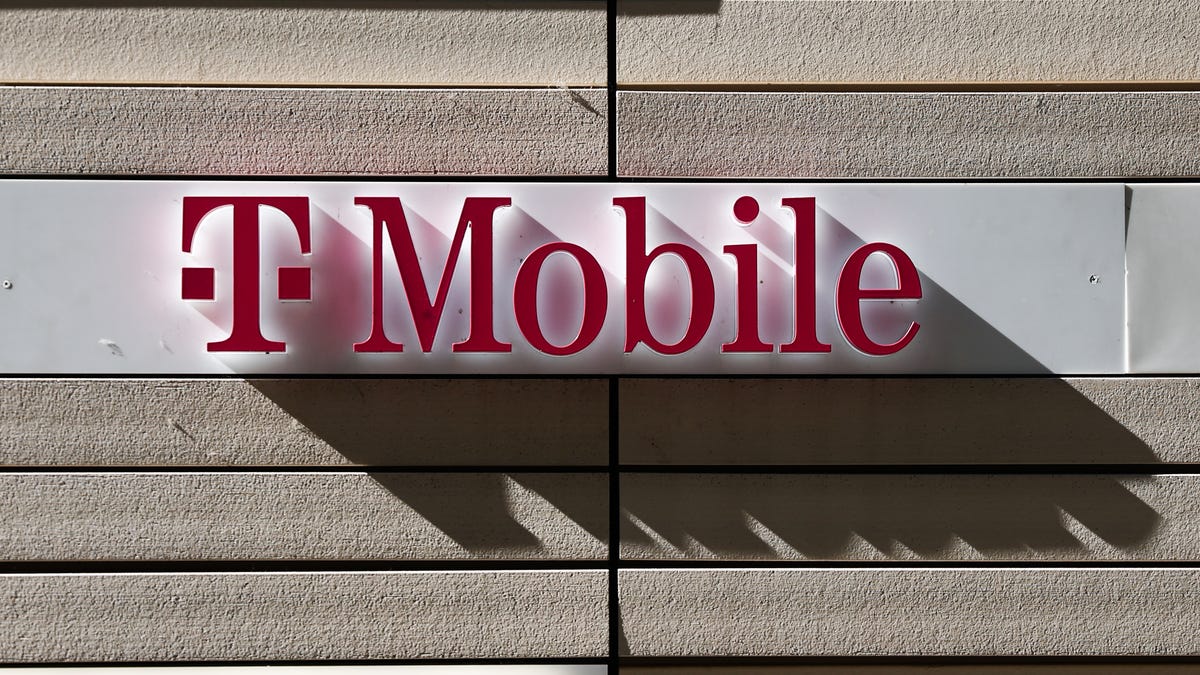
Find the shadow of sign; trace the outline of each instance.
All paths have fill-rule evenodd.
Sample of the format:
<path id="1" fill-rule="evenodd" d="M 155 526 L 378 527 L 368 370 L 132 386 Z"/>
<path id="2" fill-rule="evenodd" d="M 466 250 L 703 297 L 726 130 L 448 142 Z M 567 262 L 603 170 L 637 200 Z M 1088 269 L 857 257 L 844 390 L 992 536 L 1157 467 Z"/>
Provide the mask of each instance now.
<path id="1" fill-rule="evenodd" d="M 607 542 L 607 484 L 604 476 L 581 474 L 493 474 L 489 473 L 453 474 L 424 474 L 371 472 L 372 478 L 469 552 L 480 554 L 508 551 L 515 555 L 539 550 L 542 546 L 537 536 L 523 525 L 508 507 L 510 489 L 524 489 L 534 492 L 600 542 Z M 470 494 L 471 504 L 463 505 L 463 494 Z"/>
<path id="2" fill-rule="evenodd" d="M 618 14 L 623 15 L 674 15 L 697 14 L 715 14 L 719 13 L 722 0 L 687 0 L 683 2 L 676 0 L 618 0 Z"/>
<path id="3" fill-rule="evenodd" d="M 998 378 L 626 379 L 621 382 L 620 454 L 624 464 L 709 465 L 804 465 L 1141 464 L 1159 461 L 1145 442 L 1065 380 L 1040 378 Z"/>
<path id="4" fill-rule="evenodd" d="M 521 488 L 535 494 L 600 542 L 608 542 L 608 488 L 606 474 L 586 473 L 586 466 L 604 463 L 607 451 L 607 382 L 603 380 L 505 379 L 419 379 L 329 379 L 251 380 L 253 386 L 353 465 L 368 467 L 427 466 L 463 467 L 465 471 L 409 473 L 383 470 L 370 472 L 373 479 L 468 551 L 481 554 L 501 551 L 518 556 L 539 551 L 539 541 L 511 510 L 510 491 Z M 580 465 L 580 473 L 491 473 L 489 465 L 565 465 Z"/>
<path id="5" fill-rule="evenodd" d="M 440 0 L 436 2 L 426 2 L 422 0 L 348 0 L 337 3 L 338 7 L 350 9 L 386 9 L 395 11 L 416 10 L 471 11 L 496 11 L 506 9 L 545 10 L 562 10 L 566 9 L 595 10 L 595 3 L 588 0 L 574 0 L 570 2 L 559 0 L 514 0 L 500 4 L 490 0 Z M 284 4 L 289 7 L 322 9 L 331 6 L 326 0 L 290 0 L 286 3 L 281 3 L 277 0 L 224 0 L 217 2 L 205 2 L 198 0 L 97 0 L 93 2 L 81 2 L 77 0 L 47 0 L 43 2 L 35 2 L 27 0 L 1 0 L 0 7 L 11 8 L 71 8 L 83 6 L 110 7 L 204 7 L 227 8 L 277 8 Z"/>
<path id="6" fill-rule="evenodd" d="M 772 475 L 766 467 L 753 474 L 737 473 L 739 464 L 840 467 L 852 464 L 919 465 L 942 464 L 1146 464 L 1157 460 L 1145 443 L 1064 381 L 1051 379 L 715 379 L 625 380 L 621 384 L 625 462 L 681 465 L 679 474 L 625 474 L 621 482 L 622 556 L 640 558 L 718 555 L 745 558 L 881 559 L 999 559 L 1080 556 L 1118 557 L 1139 547 L 1160 523 L 1158 514 L 1127 488 L 1133 478 L 1106 475 L 918 474 L 868 475 Z M 388 466 L 485 461 L 492 464 L 590 458 L 601 463 L 603 431 L 580 446 L 553 437 L 570 438 L 579 408 L 603 402 L 572 391 L 573 380 L 259 380 L 253 384 L 356 466 Z M 538 542 L 510 508 L 508 481 L 534 492 L 600 542 L 608 539 L 607 475 L 596 473 L 488 473 L 484 464 L 477 473 L 408 473 L 373 470 L 371 477 L 470 552 L 537 551 Z M 649 444 L 623 422 L 650 415 L 657 421 Z M 429 398 L 419 424 L 407 425 L 409 402 Z M 692 464 L 716 465 L 713 474 L 686 473 Z M 501 414 L 526 403 L 534 414 Z M 587 380 L 586 387 L 603 389 L 604 381 Z"/>
<path id="7" fill-rule="evenodd" d="M 1125 487 L 1122 482 L 1153 479 L 1068 475 L 834 475 L 627 475 L 622 477 L 622 555 L 627 558 L 726 557 L 745 559 L 793 558 L 826 560 L 855 559 L 1077 559 L 1081 556 L 1120 558 L 1122 551 L 1139 548 L 1158 526 L 1159 515 Z"/>
<path id="8" fill-rule="evenodd" d="M 416 474 L 371 472 L 372 478 L 465 549 L 478 554 L 509 550 L 516 554 L 536 551 L 541 547 L 537 536 L 521 524 L 508 507 L 508 481 L 535 493 L 597 540 L 608 543 L 608 489 L 606 476 L 597 474 Z M 460 497 L 465 492 L 471 495 L 471 502 L 465 505 Z"/>
<path id="9" fill-rule="evenodd" d="M 622 464 L 677 466 L 679 474 L 627 475 L 621 481 L 621 549 L 630 557 L 728 556 L 751 558 L 956 558 L 1053 557 L 1081 553 L 1098 540 L 1097 555 L 1117 555 L 1146 541 L 1158 524 L 1158 514 L 1127 489 L 1119 476 L 911 474 L 898 467 L 913 465 L 1070 464 L 1146 464 L 1157 460 L 1145 443 L 1067 382 L 1050 377 L 994 378 L 864 377 L 854 378 L 698 378 L 627 378 L 620 382 L 619 439 Z M 598 541 L 608 539 L 607 476 L 595 470 L 608 461 L 607 379 L 470 379 L 458 378 L 258 380 L 253 385 L 353 465 L 380 469 L 371 474 L 379 483 L 470 552 L 536 551 L 539 541 L 510 506 L 512 484 L 535 493 Z M 921 274 L 922 300 L 915 303 L 876 303 L 877 325 L 903 327 L 916 319 L 924 328 L 909 348 L 920 355 L 901 364 L 878 359 L 880 376 L 919 373 L 921 361 L 982 364 L 979 373 L 1050 374 L 1035 358 L 925 274 Z M 819 336 L 834 346 L 831 354 L 795 354 L 798 359 L 826 359 L 836 373 L 863 358 L 838 333 L 831 292 L 818 298 Z M 865 242 L 831 216 L 820 211 L 822 260 L 842 260 Z M 528 244 L 556 240 L 556 236 L 522 211 L 516 221 Z M 702 247 L 662 214 L 652 210 L 650 219 L 678 241 Z M 770 467 L 830 467 L 829 475 L 770 475 Z M 581 466 L 581 473 L 509 473 L 521 466 Z M 892 475 L 842 475 L 837 467 L 887 465 Z M 470 470 L 416 476 L 403 471 L 412 466 L 458 466 Z M 736 469 L 761 464 L 756 475 Z M 468 502 L 447 495 L 473 494 Z"/>

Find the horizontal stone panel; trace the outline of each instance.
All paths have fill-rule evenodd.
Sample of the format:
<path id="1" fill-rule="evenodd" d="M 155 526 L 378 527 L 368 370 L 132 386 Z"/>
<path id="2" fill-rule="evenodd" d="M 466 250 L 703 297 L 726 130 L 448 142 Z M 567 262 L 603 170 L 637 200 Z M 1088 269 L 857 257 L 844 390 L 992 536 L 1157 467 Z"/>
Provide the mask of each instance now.
<path id="1" fill-rule="evenodd" d="M 383 89 L 0 86 L 0 164 L 4 173 L 65 174 L 180 174 L 265 175 L 372 174 L 595 175 L 607 172 L 606 92 L 590 89 Z"/>
<path id="2" fill-rule="evenodd" d="M 1134 464 L 1198 461 L 1200 427 L 1193 412 L 1200 403 L 1200 380 L 1193 378 L 1132 378 L 710 379 L 645 379 L 623 379 L 620 384 L 620 443 L 622 462 L 632 464 L 765 464 L 769 465 L 934 464 Z"/>
<path id="3" fill-rule="evenodd" d="M 607 557 L 608 484 L 605 474 L 201 473 L 15 474 L 0 474 L 0 560 L 18 561 L 209 560 L 338 560 L 603 559 Z"/>
<path id="4" fill-rule="evenodd" d="M 422 84 L 506 84 L 603 85 L 605 81 L 605 15 L 602 3 L 552 0 L 507 5 L 488 5 L 462 0 L 435 3 L 375 2 L 224 3 L 224 7 L 181 3 L 81 3 L 56 0 L 0 9 L 0 82 L 103 82 L 348 84 L 367 85 Z"/>
<path id="5" fill-rule="evenodd" d="M 140 665 L 137 672 L 143 675 L 173 675 L 182 668 L 187 668 L 186 675 L 250 675 L 256 673 L 267 675 L 278 675 L 282 669 L 290 675 L 406 675 L 603 675 L 608 672 L 607 665 L 565 665 L 561 664 L 541 665 L 517 665 L 489 663 L 482 665 L 293 665 L 179 665 Z M 37 669 L 48 675 L 94 675 L 97 669 L 88 665 L 59 665 L 53 668 L 37 664 Z"/>
<path id="6" fill-rule="evenodd" d="M 621 479 L 621 556 L 626 559 L 819 560 L 934 560 L 1019 561 L 1200 560 L 1200 477 L 1188 475 L 886 475 L 658 474 L 624 474 Z"/>
<path id="7" fill-rule="evenodd" d="M 622 628 L 631 656 L 1178 656 L 1195 654 L 1200 648 L 1197 634 L 1200 569 L 1091 569 L 947 568 L 929 569 L 626 570 L 620 573 Z"/>
<path id="8" fill-rule="evenodd" d="M 608 382 L 601 379 L 310 379 L 258 380 L 212 379 L 163 380 L 0 379 L 0 464 L 46 466 L 252 465 L 257 466 L 366 465 L 593 465 L 607 462 Z"/>
<path id="9" fill-rule="evenodd" d="M 606 573 L 601 571 L 546 572 L 268 573 L 0 575 L 0 592 L 6 599 L 6 615 L 0 626 L 0 659 L 4 662 L 227 661 L 478 658 L 560 658 L 604 656 L 608 642 Z"/>
<path id="10" fill-rule="evenodd" d="M 1174 1 L 1152 4 L 1113 0 L 1095 2 L 1043 0 L 1029 2 L 954 0 L 950 2 L 819 0 L 697 2 L 693 0 L 623 0 L 618 18 L 619 75 L 621 83 L 791 83 L 1192 81 L 1200 78 L 1200 11 L 1193 3 Z"/>
<path id="11" fill-rule="evenodd" d="M 1200 146 L 1192 130 L 1200 123 L 1200 93 L 1185 92 L 894 93 L 716 93 L 628 91 L 618 94 L 618 172 L 624 176 L 669 177 L 888 177 L 969 178 L 1172 177 L 1200 175 Z"/>
<path id="12" fill-rule="evenodd" d="M 836 665 L 799 664 L 793 665 L 749 665 L 744 662 L 733 664 L 701 665 L 691 661 L 688 665 L 639 665 L 620 669 L 624 675 L 687 675 L 693 673 L 736 673 L 740 675 L 827 675 L 831 673 L 869 673 L 873 675 L 928 675 L 932 669 L 939 675 L 955 675 L 977 673 L 1004 675 L 1019 673 L 1066 675 L 1082 674 L 1089 675 L 1103 669 L 1106 673 L 1192 673 L 1196 665 L 1188 663 L 1172 663 L 1149 657 L 1139 663 L 1123 658 L 1119 661 L 1100 663 L 1037 663 L 1037 658 L 1031 658 L 1029 663 L 1008 661 L 1003 663 L 955 663 L 949 660 L 933 665 L 898 665 L 870 662 L 854 662 Z"/>
<path id="13" fill-rule="evenodd" d="M 322 379 L 278 380 L 194 379 L 180 380 L 0 380 L 0 463 L 29 466 L 250 465 L 255 466 L 551 465 L 599 465 L 607 462 L 608 382 L 602 379 L 417 379 L 398 380 Z M 1190 413 L 1200 402 L 1200 385 L 1194 378 L 1075 378 L 669 379 L 634 378 L 620 380 L 622 462 L 633 464 L 1135 464 L 1194 461 L 1200 430 Z"/>

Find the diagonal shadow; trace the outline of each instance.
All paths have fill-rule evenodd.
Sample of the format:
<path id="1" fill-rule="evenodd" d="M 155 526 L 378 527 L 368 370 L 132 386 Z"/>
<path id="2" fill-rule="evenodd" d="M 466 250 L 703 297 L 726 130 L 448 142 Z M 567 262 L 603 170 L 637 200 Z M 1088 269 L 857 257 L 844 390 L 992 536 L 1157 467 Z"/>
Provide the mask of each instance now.
<path id="1" fill-rule="evenodd" d="M 697 14 L 718 14 L 723 0 L 618 0 L 618 14 L 623 15 L 635 16 L 640 15 L 674 15 Z"/>
<path id="2" fill-rule="evenodd" d="M 892 378 L 730 379 L 628 379 L 621 381 L 621 450 L 623 464 L 869 465 L 1080 464 L 1145 464 L 1159 461 L 1147 444 L 1070 384 L 1055 378 L 986 379 L 982 378 Z"/>
<path id="3" fill-rule="evenodd" d="M 621 460 L 628 463 L 830 465 L 872 464 L 1143 463 L 1155 460 L 1147 445 L 1064 381 L 1047 377 L 1008 379 L 851 378 L 841 379 L 629 379 L 621 382 Z M 779 546 L 800 556 L 837 558 L 855 555 L 859 541 L 884 555 L 946 556 L 960 539 L 983 556 L 1082 551 L 1086 545 L 1067 530 L 1060 515 L 1065 511 L 1102 541 L 1116 548 L 1135 547 L 1153 532 L 1159 517 L 1113 476 L 1037 476 L 1023 482 L 1011 477 L 852 476 L 837 490 L 811 477 L 781 476 L 759 481 L 627 476 L 623 482 L 621 543 L 637 555 L 665 545 L 681 552 L 694 542 L 711 551 L 749 557 L 779 556 Z M 428 379 L 257 380 L 254 386 L 355 466 L 455 465 L 478 467 L 478 472 L 444 474 L 438 481 L 462 481 L 476 497 L 469 503 L 446 498 L 437 483 L 394 472 L 374 472 L 377 481 L 470 551 L 537 550 L 537 538 L 509 509 L 504 490 L 508 478 L 540 496 L 598 541 L 608 533 L 607 486 L 602 475 L 491 473 L 488 465 L 561 464 L 564 450 L 583 463 L 604 464 L 607 444 L 606 380 Z M 1045 372 L 1034 359 L 929 278 L 921 276 L 925 297 L 938 307 L 937 317 L 920 317 L 938 330 L 926 330 L 913 344 L 947 359 L 988 355 L 996 371 Z M 821 260 L 841 259 L 864 242 L 824 212 L 820 228 L 835 234 L 822 244 Z M 555 236 L 522 211 L 514 221 L 535 242 L 553 241 Z M 675 240 L 704 248 L 659 213 L 651 216 Z M 829 357 L 838 368 L 854 357 L 843 343 Z M 346 231 L 346 255 L 362 256 L 362 244 Z M 827 341 L 838 337 L 835 325 L 818 326 Z M 907 322 L 917 303 L 896 314 L 895 322 Z M 817 315 L 833 316 L 830 297 Z M 581 381 L 590 394 L 571 393 Z M 730 275 L 729 267 L 714 267 L 714 274 Z M 332 314 L 322 321 L 344 321 Z"/>
<path id="4" fill-rule="evenodd" d="M 484 554 L 533 555 L 540 549 L 540 540 L 513 512 L 508 499 L 508 481 L 532 492 L 597 541 L 608 543 L 608 476 L 594 473 L 505 473 L 489 471 L 488 466 L 563 465 L 563 451 L 578 465 L 599 465 L 607 462 L 607 380 L 426 378 L 366 379 L 252 379 L 250 383 L 312 434 L 343 456 L 349 464 L 366 467 L 455 466 L 465 470 L 446 473 L 371 471 L 374 480 L 468 551 Z M 328 362 L 337 353 L 343 361 L 333 365 L 349 370 L 354 354 L 345 346 L 364 339 L 369 328 L 361 307 L 314 302 L 301 312 L 280 312 L 278 334 L 307 335 L 303 345 L 288 346 L 297 358 Z M 314 208 L 314 236 L 321 235 L 322 258 L 312 263 L 329 293 L 338 297 L 370 298 L 369 278 L 335 273 L 335 267 L 369 270 L 369 249 L 356 235 L 326 212 Z M 418 213 L 405 209 L 418 251 L 431 251 L 432 260 L 444 262 L 450 241 Z M 522 211 L 511 222 L 524 246 L 555 241 L 554 235 Z M 426 285 L 436 289 L 440 273 L 427 266 Z M 402 290 L 398 283 L 385 289 L 385 297 L 397 297 Z M 310 332 L 311 325 L 327 326 L 326 330 Z M 472 500 L 463 502 L 461 494 L 472 494 Z"/>
<path id="5" fill-rule="evenodd" d="M 581 479 L 567 480 L 560 474 L 544 474 L 522 473 L 509 475 L 512 479 L 522 486 L 538 494 L 597 540 L 606 544 L 609 540 L 609 489 L 607 474 L 594 474 L 585 476 Z"/>
<path id="6" fill-rule="evenodd" d="M 506 509 L 505 474 L 441 474 L 434 476 L 416 474 L 371 472 L 372 478 L 457 543 L 472 552 L 537 548 L 539 542 L 536 536 L 514 519 Z M 465 493 L 472 494 L 472 502 L 465 505 L 460 497 Z"/>
<path id="7" fill-rule="evenodd" d="M 491 0 L 439 0 L 433 3 L 426 0 L 340 0 L 334 4 L 327 0 L 220 0 L 213 2 L 201 0 L 0 0 L 0 8 L 65 8 L 88 7 L 155 7 L 246 8 L 326 8 L 333 6 L 350 9 L 384 9 L 397 11 L 412 10 L 475 11 L 493 11 L 509 9 L 540 10 L 553 10 L 574 9 L 595 11 L 595 0 L 506 0 L 502 4 Z"/>
<path id="8" fill-rule="evenodd" d="M 1139 548 L 1159 527 L 1160 515 L 1125 486 L 1132 479 L 1106 475 L 937 475 L 904 473 L 903 465 L 947 466 L 1036 464 L 1141 465 L 1158 461 L 1148 445 L 1070 384 L 1052 376 L 1035 359 L 929 277 L 921 273 L 923 299 L 875 325 L 885 327 L 918 320 L 924 329 L 909 347 L 943 362 L 987 361 L 981 372 L 1044 373 L 1046 378 L 753 378 L 624 379 L 621 383 L 620 443 L 622 464 L 708 466 L 712 474 L 625 474 L 621 480 L 620 543 L 624 557 L 665 558 L 696 555 L 741 558 L 1001 558 L 1115 556 Z M 855 355 L 833 322 L 832 294 L 824 293 L 818 301 L 818 334 L 834 345 L 832 354 L 812 355 L 834 371 L 849 370 Z M 865 242 L 827 213 L 819 211 L 819 260 L 842 260 Z M 884 464 L 889 475 L 805 475 L 737 474 L 737 465 L 859 467 Z M 937 307 L 936 314 L 922 314 L 921 305 Z M 788 303 L 789 297 L 774 297 L 765 301 Z M 736 467 L 721 475 L 720 465 Z"/>
<path id="9" fill-rule="evenodd" d="M 734 379 L 626 379 L 621 382 L 620 444 L 622 464 L 839 464 L 1144 463 L 1155 459 L 1145 444 L 1086 397 L 1058 378 L 863 377 L 852 378 Z M 882 340 L 901 333 L 913 319 L 922 323 L 922 330 L 904 352 L 943 362 L 983 363 L 982 372 L 1048 373 L 1044 366 L 929 277 L 921 274 L 923 298 L 915 303 L 872 303 L 893 314 L 873 317 Z M 833 345 L 831 354 L 789 354 L 835 372 L 860 370 L 862 358 L 843 339 L 835 321 L 832 292 L 817 292 L 818 336 Z M 866 242 L 821 210 L 818 228 L 830 235 L 819 241 L 820 260 L 842 260 Z M 791 296 L 767 297 L 764 302 L 789 306 Z M 889 375 L 888 360 L 882 358 L 871 365 Z M 672 230 L 679 227 L 663 219 Z"/>
<path id="10" fill-rule="evenodd" d="M 398 468 L 369 473 L 374 480 L 469 552 L 537 553 L 540 540 L 511 509 L 506 484 L 510 481 L 531 492 L 600 543 L 608 543 L 608 483 L 606 474 L 586 472 L 524 473 L 496 472 L 488 466 L 531 464 L 563 464 L 563 451 L 576 461 L 607 451 L 604 429 L 575 446 L 564 442 L 582 406 L 605 401 L 599 395 L 582 400 L 571 392 L 572 380 L 396 380 L 252 379 L 252 385 L 355 466 Z M 401 466 L 460 466 L 450 473 L 405 472 Z M 437 400 L 413 413 L 413 401 L 421 402 L 427 393 Z M 595 382 L 596 393 L 605 394 L 607 381 Z M 506 417 L 505 410 L 527 408 L 520 414 Z M 414 431 L 405 422 L 422 417 Z"/>
<path id="11" fill-rule="evenodd" d="M 622 508 L 639 523 L 622 530 L 621 543 L 624 558 L 658 558 L 700 554 L 736 558 L 877 559 L 881 558 L 924 559 L 1001 559 L 1111 557 L 1143 545 L 1159 525 L 1160 516 L 1122 483 L 1154 479 L 1084 475 L 769 475 L 626 474 L 621 480 Z M 1077 522 L 1075 532 L 1064 514 Z"/>

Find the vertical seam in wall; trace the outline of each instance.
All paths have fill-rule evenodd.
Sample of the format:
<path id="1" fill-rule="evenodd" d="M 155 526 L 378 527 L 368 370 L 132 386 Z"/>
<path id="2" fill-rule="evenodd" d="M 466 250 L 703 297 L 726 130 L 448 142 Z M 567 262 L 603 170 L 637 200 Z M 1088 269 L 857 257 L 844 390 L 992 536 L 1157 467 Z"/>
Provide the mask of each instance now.
<path id="1" fill-rule="evenodd" d="M 608 170 L 608 179 L 615 179 L 617 175 L 617 124 L 616 107 L 617 85 L 617 33 L 616 28 L 617 0 L 607 0 L 607 74 Z"/>
<path id="2" fill-rule="evenodd" d="M 618 588 L 620 503 L 619 444 L 619 377 L 609 377 L 608 421 L 609 538 L 608 557 L 608 618 L 609 642 L 607 671 L 612 675 L 618 675 L 621 638 L 620 613 Z M 617 0 L 606 0 L 607 90 L 607 136 L 608 178 L 613 181 L 617 174 L 616 92 L 617 86 L 617 37 L 616 28 Z"/>
<path id="3" fill-rule="evenodd" d="M 608 671 L 614 674 L 618 672 L 622 631 L 620 617 L 619 595 L 618 591 L 619 577 L 620 476 L 619 469 L 619 377 L 609 377 L 609 399 L 608 403 L 609 415 L 608 427 L 609 443 L 609 535 L 608 568 L 609 665 Z"/>

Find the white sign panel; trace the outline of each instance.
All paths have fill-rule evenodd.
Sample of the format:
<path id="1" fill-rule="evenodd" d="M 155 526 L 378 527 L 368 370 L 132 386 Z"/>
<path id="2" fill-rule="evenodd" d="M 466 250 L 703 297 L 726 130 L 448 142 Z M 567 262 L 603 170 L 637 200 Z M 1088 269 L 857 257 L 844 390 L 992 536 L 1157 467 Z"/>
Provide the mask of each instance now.
<path id="1" fill-rule="evenodd" d="M 0 180 L 0 313 L 6 336 L 0 367 L 7 374 L 266 374 L 335 373 L 344 374 L 721 374 L 1118 373 L 1124 370 L 1124 196 L 1121 184 L 767 184 L 509 183 Z"/>

